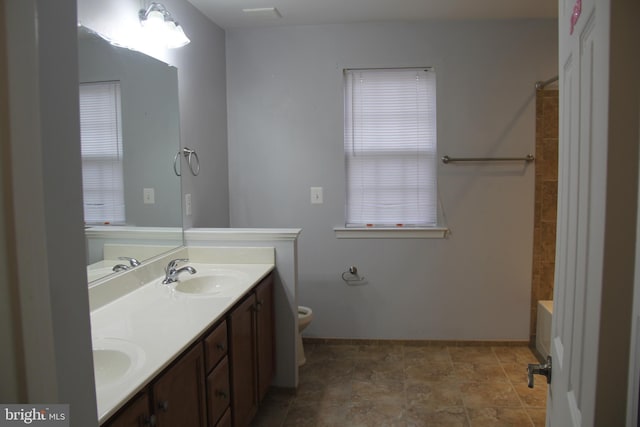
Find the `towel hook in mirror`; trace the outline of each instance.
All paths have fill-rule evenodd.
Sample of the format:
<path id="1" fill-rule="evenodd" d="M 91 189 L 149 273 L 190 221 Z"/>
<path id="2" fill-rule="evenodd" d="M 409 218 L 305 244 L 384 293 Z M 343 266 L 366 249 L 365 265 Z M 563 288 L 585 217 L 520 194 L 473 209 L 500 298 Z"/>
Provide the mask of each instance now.
<path id="1" fill-rule="evenodd" d="M 198 176 L 200 169 L 200 165 L 198 156 L 195 150 L 191 149 L 187 147 L 182 148 L 182 153 L 187 161 L 189 169 L 193 176 Z M 181 171 L 178 170 L 178 160 L 180 156 L 181 152 L 179 151 L 175 156 L 173 166 L 174 172 L 177 176 L 181 176 Z"/>

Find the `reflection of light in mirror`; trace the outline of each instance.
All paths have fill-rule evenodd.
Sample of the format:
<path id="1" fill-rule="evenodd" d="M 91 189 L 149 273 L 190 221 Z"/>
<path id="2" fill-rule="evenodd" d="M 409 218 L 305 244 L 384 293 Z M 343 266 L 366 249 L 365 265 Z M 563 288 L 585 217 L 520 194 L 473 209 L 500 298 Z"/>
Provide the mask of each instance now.
<path id="1" fill-rule="evenodd" d="M 144 36 L 149 41 L 170 48 L 179 48 L 191 43 L 180 24 L 176 22 L 172 15 L 162 4 L 153 2 L 147 9 L 143 9 L 139 11 L 139 17 Z"/>
<path id="2" fill-rule="evenodd" d="M 117 47 L 124 48 L 143 53 L 152 57 L 158 58 L 162 58 L 165 48 L 162 44 L 158 44 L 154 39 L 147 34 L 139 27 L 131 27 L 121 28 L 114 34 L 109 37 L 102 35 L 100 36 L 110 44 Z"/>

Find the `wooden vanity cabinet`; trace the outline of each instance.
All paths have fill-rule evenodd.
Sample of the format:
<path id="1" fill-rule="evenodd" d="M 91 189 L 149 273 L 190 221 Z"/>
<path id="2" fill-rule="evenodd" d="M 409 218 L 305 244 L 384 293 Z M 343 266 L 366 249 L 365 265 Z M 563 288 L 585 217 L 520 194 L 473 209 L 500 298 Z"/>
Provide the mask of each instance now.
<path id="1" fill-rule="evenodd" d="M 232 427 L 231 409 L 228 409 L 218 423 L 216 427 Z"/>
<path id="2" fill-rule="evenodd" d="M 204 380 L 204 357 L 202 343 L 198 343 L 184 354 L 138 395 L 122 410 L 110 419 L 104 426 L 111 427 L 144 427 L 148 426 L 163 427 L 206 427 L 206 414 Z"/>
<path id="3" fill-rule="evenodd" d="M 156 415 L 156 427 L 206 427 L 206 414 L 204 376 L 204 357 L 202 343 L 198 343 L 155 381 L 151 387 L 154 405 L 153 410 Z"/>
<path id="4" fill-rule="evenodd" d="M 149 396 L 146 390 L 135 397 L 109 422 L 104 426 L 109 427 L 142 427 L 154 425 L 155 421 L 151 414 Z"/>
<path id="5" fill-rule="evenodd" d="M 234 427 L 247 427 L 255 415 L 260 401 L 266 392 L 271 382 L 274 372 L 274 348 L 273 275 L 269 275 L 259 283 L 249 295 L 232 310 L 228 318 L 229 322 L 229 332 L 232 402 L 232 418 Z"/>
<path id="6" fill-rule="evenodd" d="M 256 413 L 258 404 L 256 391 L 257 387 L 256 342 L 255 338 L 256 334 L 254 313 L 256 300 L 255 293 L 250 293 L 231 313 L 228 318 L 229 322 L 229 335 L 231 370 L 232 398 L 232 412 L 233 426 L 247 426 Z"/>
<path id="7" fill-rule="evenodd" d="M 257 344 L 258 382 L 258 401 L 262 400 L 268 390 L 273 379 L 275 368 L 275 324 L 273 290 L 273 275 L 270 275 L 257 286 L 255 291 L 257 308 L 256 312 Z"/>
<path id="8" fill-rule="evenodd" d="M 200 337 L 196 344 L 180 356 L 122 409 L 105 423 L 105 427 L 227 427 L 248 426 L 257 411 L 259 403 L 268 389 L 273 377 L 275 364 L 273 288 L 273 274 L 268 274 L 245 298 L 229 311 L 224 319 Z"/>

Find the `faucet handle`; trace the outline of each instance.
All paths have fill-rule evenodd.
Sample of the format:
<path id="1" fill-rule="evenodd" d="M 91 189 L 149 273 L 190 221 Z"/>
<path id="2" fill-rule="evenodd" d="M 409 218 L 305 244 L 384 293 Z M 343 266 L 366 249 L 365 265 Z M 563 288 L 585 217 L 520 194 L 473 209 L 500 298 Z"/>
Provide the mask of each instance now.
<path id="1" fill-rule="evenodd" d="M 118 257 L 118 259 L 127 261 L 130 263 L 131 267 L 135 267 L 141 265 L 141 262 L 136 259 L 137 258 L 123 256 L 122 257 Z"/>
<path id="2" fill-rule="evenodd" d="M 169 271 L 176 268 L 179 262 L 187 262 L 190 260 L 187 258 L 182 258 L 178 259 L 175 259 L 170 261 L 165 271 Z"/>

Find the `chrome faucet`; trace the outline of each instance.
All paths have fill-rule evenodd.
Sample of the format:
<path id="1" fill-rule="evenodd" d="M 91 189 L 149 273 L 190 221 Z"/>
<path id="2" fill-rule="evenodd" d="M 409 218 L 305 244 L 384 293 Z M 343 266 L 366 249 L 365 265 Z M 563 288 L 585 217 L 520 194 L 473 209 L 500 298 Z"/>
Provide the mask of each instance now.
<path id="1" fill-rule="evenodd" d="M 117 264 L 113 266 L 112 271 L 117 272 L 124 271 L 129 269 L 132 268 L 128 266 L 123 264 Z"/>
<path id="2" fill-rule="evenodd" d="M 188 259 L 175 259 L 171 260 L 165 270 L 165 278 L 162 282 L 162 284 L 168 284 L 173 283 L 178 281 L 179 274 L 185 271 L 195 275 L 196 271 L 192 266 L 185 266 L 178 269 L 177 266 L 179 262 L 188 262 Z"/>
<path id="3" fill-rule="evenodd" d="M 129 257 L 122 256 L 124 257 L 118 257 L 119 260 L 125 260 L 129 262 L 131 267 L 136 267 L 140 265 L 142 263 L 135 258 Z"/>

